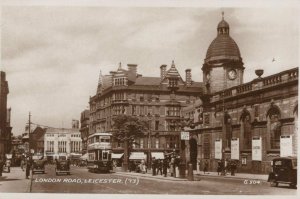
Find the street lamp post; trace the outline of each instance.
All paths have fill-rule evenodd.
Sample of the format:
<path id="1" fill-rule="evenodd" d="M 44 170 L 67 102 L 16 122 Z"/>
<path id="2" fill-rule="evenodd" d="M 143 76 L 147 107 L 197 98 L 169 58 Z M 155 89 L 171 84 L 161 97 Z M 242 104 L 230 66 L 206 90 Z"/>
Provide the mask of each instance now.
<path id="1" fill-rule="evenodd" d="M 148 128 L 149 126 L 148 130 L 149 134 L 148 132 L 148 148 L 147 146 L 148 150 L 148 154 L 147 159 L 148 159 L 147 164 L 148 164 L 148 168 L 151 168 L 151 163 L 150 165 L 151 159 L 150 157 L 151 153 L 150 155 L 151 151 L 151 132 L 152 134 L 151 129 L 152 116 L 149 112 L 148 114 L 148 120 L 149 118 L 148 125 L 149 125 Z"/>

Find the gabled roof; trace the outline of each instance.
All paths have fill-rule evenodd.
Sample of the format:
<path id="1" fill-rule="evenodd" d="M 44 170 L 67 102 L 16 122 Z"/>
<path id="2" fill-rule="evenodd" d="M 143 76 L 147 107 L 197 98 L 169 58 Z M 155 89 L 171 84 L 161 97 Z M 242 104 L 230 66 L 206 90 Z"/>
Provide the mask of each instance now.
<path id="1" fill-rule="evenodd" d="M 143 77 L 141 76 L 137 78 L 134 85 L 159 85 L 161 80 L 160 81 L 160 77 Z"/>

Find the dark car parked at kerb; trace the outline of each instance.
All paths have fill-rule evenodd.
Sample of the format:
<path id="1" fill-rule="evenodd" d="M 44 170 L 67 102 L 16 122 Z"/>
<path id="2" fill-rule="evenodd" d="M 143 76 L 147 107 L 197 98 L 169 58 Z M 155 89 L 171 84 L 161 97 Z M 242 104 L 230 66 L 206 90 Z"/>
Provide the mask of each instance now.
<path id="1" fill-rule="evenodd" d="M 291 185 L 289 186 L 295 188 L 297 187 L 297 158 L 295 157 L 283 157 L 281 158 L 277 158 L 273 159 L 272 164 L 272 171 L 269 175 L 268 180 L 269 181 L 271 186 L 278 186 L 279 183 L 287 184 Z"/>
<path id="2" fill-rule="evenodd" d="M 65 174 L 70 175 L 70 161 L 68 160 L 56 160 L 56 167 L 55 169 L 56 175 Z"/>
<path id="3" fill-rule="evenodd" d="M 43 156 L 33 155 L 32 158 L 33 162 L 32 167 L 32 174 L 39 172 L 40 173 L 45 173 L 45 166 L 46 160 L 43 159 Z"/>

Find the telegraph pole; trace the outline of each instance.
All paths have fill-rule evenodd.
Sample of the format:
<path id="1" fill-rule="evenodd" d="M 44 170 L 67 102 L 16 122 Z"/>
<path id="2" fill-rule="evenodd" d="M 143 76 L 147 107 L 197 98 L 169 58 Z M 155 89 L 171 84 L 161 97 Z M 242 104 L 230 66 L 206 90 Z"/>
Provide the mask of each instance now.
<path id="1" fill-rule="evenodd" d="M 31 113 L 29 112 L 28 126 L 29 134 L 28 133 L 29 139 L 29 151 L 31 154 Z"/>

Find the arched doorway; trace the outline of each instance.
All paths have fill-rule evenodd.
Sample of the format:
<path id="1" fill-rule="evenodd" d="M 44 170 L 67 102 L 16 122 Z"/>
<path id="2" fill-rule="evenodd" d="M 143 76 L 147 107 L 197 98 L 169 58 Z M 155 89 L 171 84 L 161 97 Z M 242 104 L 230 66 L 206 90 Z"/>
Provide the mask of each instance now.
<path id="1" fill-rule="evenodd" d="M 190 161 L 193 166 L 193 170 L 196 170 L 197 168 L 197 140 L 195 138 L 191 138 L 193 139 L 190 139 L 189 143 L 190 147 Z"/>

